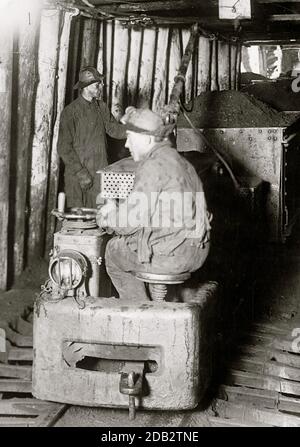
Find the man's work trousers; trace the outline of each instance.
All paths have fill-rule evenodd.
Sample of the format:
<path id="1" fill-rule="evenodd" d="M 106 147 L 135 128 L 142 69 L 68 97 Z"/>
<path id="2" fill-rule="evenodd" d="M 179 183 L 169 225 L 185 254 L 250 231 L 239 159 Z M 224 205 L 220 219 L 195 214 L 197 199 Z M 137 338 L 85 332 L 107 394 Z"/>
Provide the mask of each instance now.
<path id="1" fill-rule="evenodd" d="M 106 269 L 115 287 L 119 294 L 120 299 L 125 299 L 137 302 L 150 301 L 144 282 L 135 278 L 135 272 L 144 272 L 160 274 L 177 274 L 196 271 L 202 266 L 206 259 L 209 251 L 209 242 L 202 246 L 192 245 L 191 240 L 185 242 L 175 250 L 174 254 L 167 256 L 157 255 L 153 256 L 150 263 L 140 263 L 138 260 L 137 252 L 131 250 L 128 246 L 124 237 L 118 236 L 110 240 L 107 245 L 105 257 L 106 261 Z"/>

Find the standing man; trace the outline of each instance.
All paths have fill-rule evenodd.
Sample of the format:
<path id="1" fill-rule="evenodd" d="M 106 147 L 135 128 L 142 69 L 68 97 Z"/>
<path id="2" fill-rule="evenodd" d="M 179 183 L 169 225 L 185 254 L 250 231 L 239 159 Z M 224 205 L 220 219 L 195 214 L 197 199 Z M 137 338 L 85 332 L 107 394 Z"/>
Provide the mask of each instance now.
<path id="1" fill-rule="evenodd" d="M 65 165 L 65 190 L 68 207 L 81 207 L 96 208 L 96 198 L 100 188 L 100 182 L 95 172 L 107 166 L 107 144 L 106 133 L 115 139 L 126 139 L 125 127 L 117 122 L 111 114 L 107 106 L 100 98 L 102 94 L 104 76 L 93 67 L 89 66 L 81 69 L 79 75 L 79 80 L 73 89 L 80 89 L 78 98 L 68 105 L 62 113 L 58 141 L 58 152 Z"/>
<path id="2" fill-rule="evenodd" d="M 210 216 L 207 210 L 205 198 L 201 181 L 192 165 L 179 154 L 171 145 L 168 136 L 172 130 L 172 126 L 166 126 L 159 115 L 149 110 L 129 107 L 121 121 L 125 124 L 127 131 L 126 147 L 130 150 L 133 160 L 137 164 L 134 187 L 126 200 L 117 202 L 110 200 L 98 211 L 97 218 L 98 225 L 117 235 L 107 243 L 105 258 L 107 271 L 121 298 L 136 301 L 145 301 L 149 300 L 144 283 L 135 278 L 135 273 L 140 272 L 167 274 L 177 274 L 194 271 L 200 268 L 205 261 L 209 251 L 210 227 Z"/>

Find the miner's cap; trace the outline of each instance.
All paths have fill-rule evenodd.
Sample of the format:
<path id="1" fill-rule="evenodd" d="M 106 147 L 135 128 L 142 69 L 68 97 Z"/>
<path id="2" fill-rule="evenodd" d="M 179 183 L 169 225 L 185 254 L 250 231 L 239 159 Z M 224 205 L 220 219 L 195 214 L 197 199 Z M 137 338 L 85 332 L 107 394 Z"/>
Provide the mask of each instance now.
<path id="1" fill-rule="evenodd" d="M 125 114 L 120 121 L 126 126 L 126 130 L 138 133 L 164 138 L 170 134 L 174 128 L 174 125 L 165 125 L 163 120 L 161 116 L 154 112 L 149 109 L 140 109 L 130 106 L 125 110 Z"/>
<path id="2" fill-rule="evenodd" d="M 87 66 L 89 67 L 84 67 L 80 70 L 79 75 L 79 79 L 77 83 L 75 84 L 74 89 L 83 88 L 94 83 L 103 81 L 104 77 L 104 75 L 100 73 L 97 69 L 91 66 Z"/>

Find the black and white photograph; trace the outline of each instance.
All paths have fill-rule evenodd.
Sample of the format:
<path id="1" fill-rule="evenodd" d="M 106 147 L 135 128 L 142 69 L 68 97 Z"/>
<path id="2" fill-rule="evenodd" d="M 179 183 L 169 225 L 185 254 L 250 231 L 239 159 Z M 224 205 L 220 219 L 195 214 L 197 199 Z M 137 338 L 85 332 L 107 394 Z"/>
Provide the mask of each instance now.
<path id="1" fill-rule="evenodd" d="M 21 437 L 35 437 L 35 428 L 48 428 L 41 442 L 54 433 L 76 428 L 75 441 L 93 446 L 180 442 L 198 445 L 220 428 L 300 427 L 300 174 L 300 76 L 300 0 L 0 0 L 0 207 L 0 428 L 23 428 Z"/>

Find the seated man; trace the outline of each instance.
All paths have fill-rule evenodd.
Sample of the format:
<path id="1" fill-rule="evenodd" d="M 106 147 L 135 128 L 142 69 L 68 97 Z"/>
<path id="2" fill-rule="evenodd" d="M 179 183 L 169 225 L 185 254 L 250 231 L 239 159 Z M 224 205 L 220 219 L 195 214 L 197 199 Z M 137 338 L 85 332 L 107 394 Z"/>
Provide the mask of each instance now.
<path id="1" fill-rule="evenodd" d="M 135 272 L 145 272 L 163 274 L 177 274 L 195 271 L 202 266 L 209 252 L 209 244 L 210 224 L 202 184 L 192 165 L 179 154 L 171 145 L 168 136 L 173 129 L 173 125 L 165 125 L 161 117 L 148 109 L 136 109 L 130 106 L 121 120 L 126 127 L 127 139 L 126 144 L 136 164 L 134 188 L 126 199 L 117 203 L 111 199 L 98 211 L 97 218 L 98 225 L 117 235 L 109 241 L 106 250 L 106 267 L 109 275 L 121 298 L 136 301 L 149 301 L 144 282 L 135 278 Z"/>

